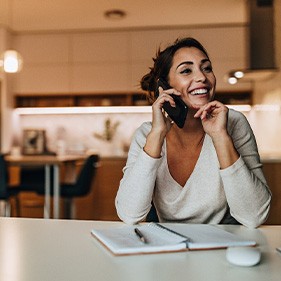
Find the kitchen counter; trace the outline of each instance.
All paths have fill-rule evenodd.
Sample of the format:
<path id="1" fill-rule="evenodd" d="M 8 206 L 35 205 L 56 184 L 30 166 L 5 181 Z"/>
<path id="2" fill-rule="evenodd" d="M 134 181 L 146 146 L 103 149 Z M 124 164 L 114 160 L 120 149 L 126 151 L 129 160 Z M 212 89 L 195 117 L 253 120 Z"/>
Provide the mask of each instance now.
<path id="1" fill-rule="evenodd" d="M 281 152 L 271 152 L 269 153 L 260 153 L 262 163 L 281 163 Z"/>

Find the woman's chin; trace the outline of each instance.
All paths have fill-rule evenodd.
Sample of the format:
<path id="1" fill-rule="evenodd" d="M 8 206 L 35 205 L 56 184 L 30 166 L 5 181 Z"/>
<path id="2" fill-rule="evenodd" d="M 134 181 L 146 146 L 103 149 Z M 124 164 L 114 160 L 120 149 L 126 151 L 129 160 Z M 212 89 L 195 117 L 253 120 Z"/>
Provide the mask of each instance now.
<path id="1" fill-rule="evenodd" d="M 203 104 L 204 103 L 200 104 L 202 103 L 198 104 L 190 104 L 188 105 L 189 109 L 197 110 L 201 108 L 202 106 L 206 104 L 207 103 Z"/>
<path id="2" fill-rule="evenodd" d="M 200 101 L 197 100 L 196 102 L 192 102 L 188 101 L 190 102 L 186 105 L 191 109 L 197 110 L 199 109 L 203 106 L 204 106 L 211 101 L 208 99 L 209 100 L 205 99 L 206 100 L 201 99 Z"/>
<path id="3" fill-rule="evenodd" d="M 191 109 L 197 110 L 201 108 L 201 107 L 205 105 L 214 99 L 214 97 L 210 95 L 201 95 L 200 97 L 194 96 L 196 97 L 191 97 L 186 104 Z"/>

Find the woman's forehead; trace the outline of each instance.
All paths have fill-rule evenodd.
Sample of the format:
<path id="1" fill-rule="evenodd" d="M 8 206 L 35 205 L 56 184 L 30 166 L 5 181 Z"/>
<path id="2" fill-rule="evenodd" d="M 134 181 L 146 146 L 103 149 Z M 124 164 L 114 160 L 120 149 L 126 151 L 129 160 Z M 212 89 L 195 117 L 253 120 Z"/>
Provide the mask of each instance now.
<path id="1" fill-rule="evenodd" d="M 185 61 L 187 62 L 191 62 L 200 61 L 198 62 L 209 60 L 209 59 L 205 53 L 198 49 L 194 47 L 183 47 L 185 48 L 181 48 L 175 52 L 173 59 L 173 64 L 180 63 Z"/>

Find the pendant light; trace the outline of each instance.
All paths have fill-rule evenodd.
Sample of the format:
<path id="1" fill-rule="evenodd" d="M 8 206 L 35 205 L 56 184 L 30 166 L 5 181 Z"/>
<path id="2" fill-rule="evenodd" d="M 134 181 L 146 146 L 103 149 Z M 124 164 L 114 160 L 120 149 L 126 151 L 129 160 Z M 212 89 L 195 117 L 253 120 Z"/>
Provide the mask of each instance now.
<path id="1" fill-rule="evenodd" d="M 0 70 L 7 73 L 16 73 L 20 71 L 21 71 L 23 65 L 23 61 L 22 57 L 17 51 L 13 50 L 7 50 L 3 52 L 0 57 Z"/>

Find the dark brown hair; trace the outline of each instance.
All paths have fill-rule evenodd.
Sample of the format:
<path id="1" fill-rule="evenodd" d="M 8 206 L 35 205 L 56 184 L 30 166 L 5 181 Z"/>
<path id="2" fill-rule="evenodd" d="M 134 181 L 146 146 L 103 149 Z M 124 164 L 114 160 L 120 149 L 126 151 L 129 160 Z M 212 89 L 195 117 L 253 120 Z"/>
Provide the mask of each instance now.
<path id="1" fill-rule="evenodd" d="M 154 94 L 157 86 L 157 81 L 160 77 L 169 82 L 168 76 L 170 69 L 172 65 L 174 55 L 176 51 L 182 48 L 188 47 L 189 48 L 193 47 L 198 49 L 204 53 L 207 57 L 209 59 L 208 53 L 201 43 L 195 39 L 190 37 L 178 39 L 171 45 L 170 45 L 163 50 L 158 49 L 155 58 L 153 58 L 154 63 L 153 67 L 150 67 L 150 72 L 143 76 L 140 82 L 141 89 L 148 92 L 148 98 L 152 103 L 155 99 Z"/>

